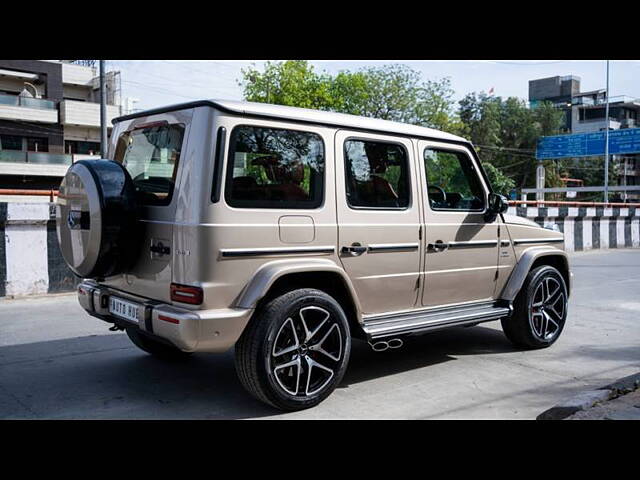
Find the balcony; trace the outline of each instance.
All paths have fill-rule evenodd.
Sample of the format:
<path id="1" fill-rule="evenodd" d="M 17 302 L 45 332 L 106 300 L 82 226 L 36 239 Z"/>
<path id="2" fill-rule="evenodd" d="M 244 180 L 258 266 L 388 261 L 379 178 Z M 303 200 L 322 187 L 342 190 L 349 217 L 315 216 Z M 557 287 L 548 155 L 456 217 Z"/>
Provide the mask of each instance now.
<path id="1" fill-rule="evenodd" d="M 88 127 L 100 127 L 100 103 L 65 100 L 60 103 L 60 120 L 63 125 L 74 125 Z M 120 106 L 107 105 L 106 117 L 109 126 L 112 119 L 120 115 Z"/>
<path id="2" fill-rule="evenodd" d="M 605 130 L 607 126 L 605 118 L 599 118 L 597 119 L 586 120 L 582 120 L 575 122 L 572 126 L 572 133 L 585 133 L 596 132 Z M 610 117 L 609 122 L 609 128 L 613 130 L 620 129 L 621 123 L 614 118 Z"/>
<path id="3" fill-rule="evenodd" d="M 0 94 L 0 119 L 11 120 L 19 120 L 42 123 L 58 123 L 58 112 L 54 101 L 49 100 Z"/>
<path id="4" fill-rule="evenodd" d="M 72 163 L 74 159 L 72 155 L 58 154 L 54 154 L 46 152 L 32 152 L 13 150 L 0 150 L 0 174 L 7 175 L 51 176 L 56 177 L 62 177 Z"/>

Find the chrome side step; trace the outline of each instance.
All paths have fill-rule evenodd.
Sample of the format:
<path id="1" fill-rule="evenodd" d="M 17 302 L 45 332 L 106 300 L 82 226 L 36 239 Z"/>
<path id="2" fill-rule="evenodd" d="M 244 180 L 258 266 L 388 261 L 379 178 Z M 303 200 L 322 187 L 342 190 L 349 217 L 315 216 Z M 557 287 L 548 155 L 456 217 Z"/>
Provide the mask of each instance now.
<path id="1" fill-rule="evenodd" d="M 425 311 L 412 312 L 387 316 L 377 316 L 364 321 L 363 328 L 369 340 L 375 340 L 391 336 L 406 335 L 431 331 L 454 326 L 458 326 L 495 320 L 511 315 L 511 306 L 500 306 L 493 303 L 484 303 L 461 307 L 447 308 Z"/>

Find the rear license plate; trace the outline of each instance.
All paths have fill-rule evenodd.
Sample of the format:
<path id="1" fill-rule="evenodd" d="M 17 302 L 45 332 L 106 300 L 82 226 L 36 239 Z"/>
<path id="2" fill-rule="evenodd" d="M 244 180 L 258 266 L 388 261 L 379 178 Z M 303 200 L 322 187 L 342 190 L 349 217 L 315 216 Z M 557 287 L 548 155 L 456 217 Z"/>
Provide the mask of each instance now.
<path id="1" fill-rule="evenodd" d="M 116 297 L 110 296 L 109 301 L 109 312 L 114 315 L 118 317 L 132 321 L 138 323 L 139 321 L 139 313 L 141 309 L 140 305 L 130 302 L 121 299 Z"/>

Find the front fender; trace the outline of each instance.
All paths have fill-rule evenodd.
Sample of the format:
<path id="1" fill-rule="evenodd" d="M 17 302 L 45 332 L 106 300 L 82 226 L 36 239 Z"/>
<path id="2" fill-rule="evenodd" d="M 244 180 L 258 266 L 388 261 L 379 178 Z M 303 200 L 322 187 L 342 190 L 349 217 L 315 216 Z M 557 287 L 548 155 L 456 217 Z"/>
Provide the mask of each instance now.
<path id="1" fill-rule="evenodd" d="M 568 256 L 566 252 L 552 247 L 532 247 L 525 250 L 521 255 L 519 260 L 501 294 L 499 298 L 508 301 L 513 301 L 521 289 L 533 263 L 539 258 L 546 256 L 557 256 L 562 258 L 567 270 L 567 292 L 569 295 L 571 288 L 571 274 L 569 266 Z"/>
<path id="2" fill-rule="evenodd" d="M 245 287 L 237 299 L 234 305 L 237 308 L 255 308 L 259 300 L 266 295 L 269 290 L 276 280 L 288 274 L 314 272 L 330 272 L 339 275 L 348 289 L 354 304 L 356 308 L 358 320 L 361 320 L 361 310 L 359 301 L 352 283 L 344 270 L 330 259 L 293 259 L 291 260 L 280 260 L 269 262 L 260 267 Z"/>

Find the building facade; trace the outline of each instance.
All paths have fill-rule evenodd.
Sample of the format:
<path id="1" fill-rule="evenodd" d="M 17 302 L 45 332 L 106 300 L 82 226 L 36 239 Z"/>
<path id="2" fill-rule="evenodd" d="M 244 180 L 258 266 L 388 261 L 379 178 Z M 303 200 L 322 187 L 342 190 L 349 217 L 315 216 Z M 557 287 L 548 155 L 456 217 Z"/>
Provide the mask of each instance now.
<path id="1" fill-rule="evenodd" d="M 100 155 L 100 94 L 98 73 L 95 67 L 79 65 L 65 61 L 37 60 L 0 60 L 0 189 L 44 189 L 57 188 L 69 165 L 76 159 Z M 107 88 L 107 122 L 121 114 L 119 94 L 119 72 L 108 72 L 106 76 Z"/>
<path id="2" fill-rule="evenodd" d="M 606 116 L 606 89 L 601 89 L 584 92 L 580 92 L 580 77 L 570 75 L 568 76 L 557 76 L 529 81 L 529 100 L 531 108 L 535 108 L 538 103 L 544 101 L 550 102 L 565 113 L 563 132 L 576 134 L 603 131 L 607 128 L 608 123 L 610 131 L 625 128 L 640 128 L 640 99 L 636 99 L 626 96 L 615 96 L 609 98 L 609 117 L 607 121 Z M 640 186 L 640 153 L 630 155 L 611 155 L 611 163 L 617 168 L 619 185 L 632 186 Z M 619 195 L 624 199 L 636 199 L 640 197 L 636 192 Z"/>

